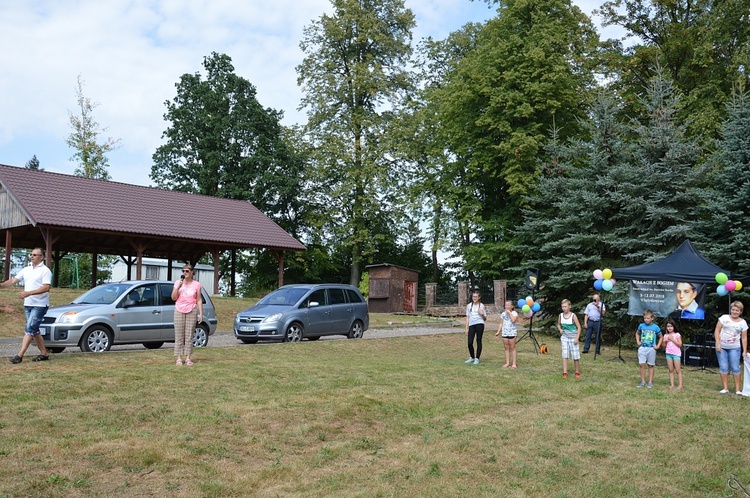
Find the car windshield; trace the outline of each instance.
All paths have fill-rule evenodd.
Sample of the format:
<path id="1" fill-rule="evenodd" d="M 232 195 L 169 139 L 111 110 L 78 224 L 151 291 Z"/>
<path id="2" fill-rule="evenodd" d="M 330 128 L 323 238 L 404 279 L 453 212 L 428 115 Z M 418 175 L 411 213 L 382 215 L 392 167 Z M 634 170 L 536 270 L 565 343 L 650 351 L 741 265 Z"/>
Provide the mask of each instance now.
<path id="1" fill-rule="evenodd" d="M 74 304 L 111 304 L 116 300 L 128 289 L 133 285 L 130 284 L 107 284 L 98 286 L 88 291 L 71 302 Z"/>
<path id="2" fill-rule="evenodd" d="M 257 304 L 260 305 L 268 305 L 291 306 L 296 304 L 310 289 L 305 288 L 280 288 L 261 299 Z"/>

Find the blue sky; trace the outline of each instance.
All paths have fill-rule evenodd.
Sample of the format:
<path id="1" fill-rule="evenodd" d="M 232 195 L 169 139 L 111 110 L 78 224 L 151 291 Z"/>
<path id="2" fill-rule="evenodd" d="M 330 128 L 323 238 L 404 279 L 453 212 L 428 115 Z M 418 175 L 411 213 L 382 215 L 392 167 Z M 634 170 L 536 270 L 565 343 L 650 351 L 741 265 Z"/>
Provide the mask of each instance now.
<path id="1" fill-rule="evenodd" d="M 284 125 L 305 121 L 298 109 L 301 93 L 296 83 L 295 67 L 303 60 L 299 45 L 304 27 L 331 10 L 329 0 L 95 0 L 27 0 L 0 2 L 0 122 L 0 164 L 23 166 L 35 154 L 44 170 L 72 174 L 76 166 L 65 140 L 70 133 L 69 111 L 76 112 L 76 82 L 79 74 L 84 81 L 84 96 L 99 105 L 92 112 L 99 125 L 107 130 L 99 142 L 110 136 L 121 141 L 121 147 L 108 155 L 113 181 L 150 186 L 151 157 L 168 125 L 164 120 L 165 102 L 175 97 L 175 85 L 182 74 L 202 72 L 202 59 L 213 51 L 231 56 L 236 72 L 257 87 L 260 104 L 285 112 Z M 485 2 L 464 0 L 405 0 L 417 17 L 414 42 L 428 36 L 439 39 L 468 22 L 485 20 L 495 15 Z M 579 0 L 575 2 L 588 16 L 601 3 Z"/>

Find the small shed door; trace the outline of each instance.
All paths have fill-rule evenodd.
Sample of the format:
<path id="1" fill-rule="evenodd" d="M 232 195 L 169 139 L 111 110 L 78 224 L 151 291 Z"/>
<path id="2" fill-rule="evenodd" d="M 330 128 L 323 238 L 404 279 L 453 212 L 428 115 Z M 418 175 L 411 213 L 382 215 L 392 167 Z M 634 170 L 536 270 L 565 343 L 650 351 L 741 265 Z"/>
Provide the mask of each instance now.
<path id="1" fill-rule="evenodd" d="M 404 297 L 403 308 L 404 312 L 416 312 L 417 306 L 417 282 L 409 281 L 404 281 Z"/>

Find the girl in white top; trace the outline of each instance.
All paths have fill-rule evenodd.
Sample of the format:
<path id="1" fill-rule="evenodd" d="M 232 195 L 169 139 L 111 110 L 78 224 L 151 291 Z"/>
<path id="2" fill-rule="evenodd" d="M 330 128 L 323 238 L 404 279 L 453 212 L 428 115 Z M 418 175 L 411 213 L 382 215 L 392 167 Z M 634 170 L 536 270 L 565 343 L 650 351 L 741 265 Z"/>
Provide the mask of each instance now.
<path id="1" fill-rule="evenodd" d="M 746 362 L 750 360 L 747 354 L 747 335 L 748 325 L 745 320 L 740 317 L 744 309 L 743 303 L 736 301 L 731 304 L 729 315 L 722 315 L 719 319 L 715 329 L 716 354 L 718 360 L 723 389 L 719 392 L 723 394 L 728 393 L 728 375 L 730 368 L 732 372 L 737 395 L 742 394 L 740 380 L 740 349 Z"/>
<path id="2" fill-rule="evenodd" d="M 465 363 L 470 364 L 479 364 L 482 348 L 482 339 L 484 328 L 484 323 L 487 317 L 486 309 L 482 303 L 479 292 L 475 291 L 472 295 L 472 302 L 467 305 L 466 312 L 466 328 L 465 332 L 468 336 L 468 346 L 470 357 Z M 474 340 L 475 336 L 477 344 L 476 353 L 474 347 Z"/>
<path id="3" fill-rule="evenodd" d="M 517 366 L 517 357 L 516 344 L 517 328 L 516 323 L 518 319 L 518 314 L 514 309 L 514 303 L 509 300 L 505 302 L 505 309 L 501 315 L 502 321 L 495 335 L 497 337 L 502 333 L 503 342 L 504 344 L 506 361 L 502 368 L 510 367 L 516 370 Z"/>

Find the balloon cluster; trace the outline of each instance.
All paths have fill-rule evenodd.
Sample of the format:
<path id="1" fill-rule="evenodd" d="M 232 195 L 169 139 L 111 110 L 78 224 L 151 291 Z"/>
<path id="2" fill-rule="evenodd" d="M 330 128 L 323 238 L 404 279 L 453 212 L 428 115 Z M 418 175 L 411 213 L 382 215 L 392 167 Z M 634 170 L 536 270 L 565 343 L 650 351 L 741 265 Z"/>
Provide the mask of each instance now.
<path id="1" fill-rule="evenodd" d="M 612 271 L 607 268 L 603 270 L 596 269 L 593 274 L 595 281 L 593 285 L 596 290 L 611 291 L 617 281 L 612 277 Z"/>
<path id="2" fill-rule="evenodd" d="M 742 288 L 742 283 L 738 280 L 730 280 L 726 274 L 722 272 L 720 272 L 715 275 L 715 280 L 719 285 L 717 288 L 717 292 L 720 296 L 724 296 L 731 292 L 736 291 L 740 291 Z"/>
<path id="3" fill-rule="evenodd" d="M 519 299 L 517 303 L 518 308 L 521 310 L 526 318 L 530 318 L 533 314 L 541 310 L 541 306 L 539 302 L 535 302 L 531 296 L 528 296 L 524 299 Z"/>

